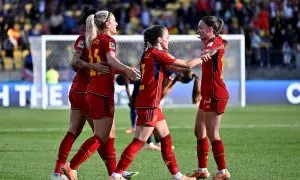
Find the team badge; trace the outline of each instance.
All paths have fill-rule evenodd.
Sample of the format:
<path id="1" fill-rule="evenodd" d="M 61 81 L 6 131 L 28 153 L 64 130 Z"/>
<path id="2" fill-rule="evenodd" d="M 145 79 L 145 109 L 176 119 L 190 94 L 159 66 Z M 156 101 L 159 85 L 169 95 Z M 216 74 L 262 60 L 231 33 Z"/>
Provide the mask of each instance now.
<path id="1" fill-rule="evenodd" d="M 84 41 L 82 40 L 78 43 L 77 47 L 83 49 L 84 47 Z"/>
<path id="2" fill-rule="evenodd" d="M 109 48 L 115 50 L 116 50 L 116 44 L 113 42 L 109 42 Z"/>

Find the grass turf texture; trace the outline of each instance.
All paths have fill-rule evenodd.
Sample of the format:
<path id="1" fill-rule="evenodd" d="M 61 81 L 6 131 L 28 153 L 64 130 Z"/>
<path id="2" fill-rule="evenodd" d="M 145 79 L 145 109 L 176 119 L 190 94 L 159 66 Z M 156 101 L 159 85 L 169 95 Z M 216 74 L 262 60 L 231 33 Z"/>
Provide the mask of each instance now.
<path id="1" fill-rule="evenodd" d="M 293 180 L 299 179 L 300 165 L 300 106 L 248 106 L 246 109 L 229 107 L 223 118 L 221 135 L 224 142 L 228 167 L 234 180 L 286 179 Z M 67 131 L 69 122 L 69 110 L 36 110 L 15 108 L 1 108 L 0 113 L 0 179 L 18 179 L 22 180 L 49 179 L 54 167 L 60 141 Z M 193 127 L 196 110 L 191 108 L 187 109 L 178 109 L 174 108 L 164 110 L 171 132 L 178 162 L 181 172 L 186 173 L 190 172 L 197 167 L 196 148 L 196 140 L 193 134 Z M 129 170 L 141 172 L 135 179 L 142 180 L 163 180 L 172 179 L 162 160 L 160 152 L 142 150 L 138 155 Z M 107 179 L 106 168 L 96 152 L 91 158 L 78 169 L 79 179 L 90 180 Z M 133 136 L 125 134 L 124 130 L 130 126 L 128 109 L 116 109 L 117 133 L 116 146 L 118 157 Z M 91 136 L 91 131 L 86 124 L 85 130 L 74 144 L 70 158 L 76 152 L 85 139 Z M 211 152 L 210 152 L 208 169 L 213 174 L 216 170 L 216 166 Z"/>

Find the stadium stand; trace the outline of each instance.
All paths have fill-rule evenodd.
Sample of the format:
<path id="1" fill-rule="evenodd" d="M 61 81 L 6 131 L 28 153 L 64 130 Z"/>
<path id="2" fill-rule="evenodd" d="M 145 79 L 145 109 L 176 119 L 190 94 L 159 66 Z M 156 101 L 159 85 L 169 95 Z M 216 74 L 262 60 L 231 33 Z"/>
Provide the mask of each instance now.
<path id="1" fill-rule="evenodd" d="M 209 15 L 216 15 L 224 19 L 225 25 L 223 34 L 244 34 L 246 38 L 246 50 L 247 79 L 299 79 L 300 57 L 300 4 L 299 0 L 226 0 L 121 0 L 76 1 L 66 0 L 44 0 L 40 1 L 28 0 L 24 1 L 14 0 L 0 0 L 0 48 L 1 52 L 0 59 L 0 81 L 11 80 L 19 80 L 24 78 L 16 76 L 4 76 L 9 70 L 11 74 L 18 74 L 22 77 L 22 73 L 18 73 L 24 68 L 25 59 L 28 55 L 29 45 L 28 36 L 37 36 L 45 34 L 78 34 L 83 20 L 81 16 L 92 8 L 101 9 L 107 9 L 113 12 L 116 16 L 119 26 L 119 34 L 141 34 L 144 29 L 154 24 L 160 24 L 166 26 L 171 34 L 194 34 L 199 20 L 202 16 Z M 267 73 L 264 69 L 268 69 Z"/>

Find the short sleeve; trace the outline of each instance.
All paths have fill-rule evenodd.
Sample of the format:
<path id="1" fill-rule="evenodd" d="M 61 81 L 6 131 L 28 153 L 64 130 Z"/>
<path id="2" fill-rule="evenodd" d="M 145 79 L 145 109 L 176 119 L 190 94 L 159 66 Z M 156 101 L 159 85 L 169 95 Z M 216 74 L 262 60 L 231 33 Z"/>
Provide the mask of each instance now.
<path id="1" fill-rule="evenodd" d="M 157 62 L 162 64 L 166 66 L 168 66 L 174 63 L 176 59 L 175 57 L 170 54 L 163 51 L 157 51 L 160 52 L 156 55 L 158 56 L 157 58 Z"/>
<path id="2" fill-rule="evenodd" d="M 114 39 L 112 38 L 109 38 L 105 39 L 104 49 L 105 53 L 109 52 L 110 51 L 114 51 L 115 53 L 116 49 L 116 43 Z"/>
<path id="3" fill-rule="evenodd" d="M 213 39 L 214 40 L 210 42 L 206 45 L 204 50 L 210 50 L 218 48 L 225 45 L 224 44 L 222 37 L 221 39 L 221 37 L 217 37 Z"/>
<path id="4" fill-rule="evenodd" d="M 85 45 L 85 41 L 84 43 L 85 40 L 84 35 L 80 35 L 75 42 L 73 49 L 76 50 L 83 50 Z"/>

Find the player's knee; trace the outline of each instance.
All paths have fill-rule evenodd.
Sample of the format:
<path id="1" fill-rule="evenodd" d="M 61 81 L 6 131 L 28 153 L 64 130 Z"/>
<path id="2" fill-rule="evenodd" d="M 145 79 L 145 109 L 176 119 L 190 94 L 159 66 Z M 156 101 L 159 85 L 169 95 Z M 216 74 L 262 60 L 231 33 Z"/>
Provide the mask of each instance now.
<path id="1" fill-rule="evenodd" d="M 69 130 L 69 132 L 75 136 L 76 137 L 77 137 L 81 134 L 82 130 L 81 128 L 74 128 L 70 127 Z"/>
<path id="2" fill-rule="evenodd" d="M 107 141 L 110 136 L 108 135 L 110 135 L 109 131 L 107 134 L 106 132 L 98 133 L 94 132 L 94 135 L 104 143 L 107 142 Z"/>
<path id="3" fill-rule="evenodd" d="M 220 138 L 219 133 L 208 133 L 207 135 L 210 140 L 211 141 L 216 140 L 220 140 Z"/>
<path id="4" fill-rule="evenodd" d="M 200 130 L 196 128 L 194 131 L 194 134 L 197 139 L 201 139 L 206 137 L 207 136 L 205 131 Z"/>

